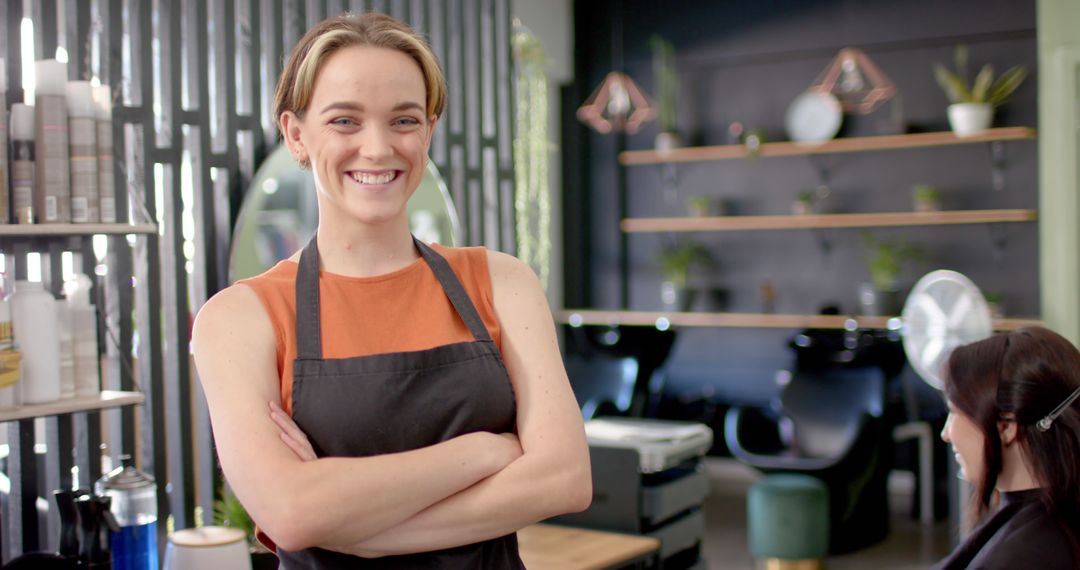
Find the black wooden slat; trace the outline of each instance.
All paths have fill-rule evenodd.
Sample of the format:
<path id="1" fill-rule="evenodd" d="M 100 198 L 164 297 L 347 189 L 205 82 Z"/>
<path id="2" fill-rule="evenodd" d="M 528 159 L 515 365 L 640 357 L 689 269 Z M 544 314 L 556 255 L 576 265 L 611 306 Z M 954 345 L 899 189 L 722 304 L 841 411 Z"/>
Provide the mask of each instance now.
<path id="1" fill-rule="evenodd" d="M 168 359 L 164 364 L 165 394 L 170 405 L 165 411 L 168 430 L 168 480 L 172 488 L 170 502 L 176 528 L 188 528 L 194 526 L 194 472 L 192 439 L 191 403 L 189 385 L 190 373 L 186 350 L 180 350 L 188 344 L 188 331 L 187 276 L 185 271 L 173 271 L 173 279 L 165 279 L 163 285 L 164 330 Z M 165 267 L 183 267 L 182 204 L 180 197 L 180 170 L 169 165 L 165 167 L 164 235 L 162 241 L 161 260 Z"/>
<path id="2" fill-rule="evenodd" d="M 46 0 L 35 3 L 35 42 L 39 50 L 37 59 L 55 59 L 58 41 L 57 7 L 56 0 Z"/>
<path id="3" fill-rule="evenodd" d="M 8 475 L 11 482 L 11 490 L 9 500 L 11 515 L 6 524 L 10 542 L 10 556 L 15 557 L 24 552 L 36 551 L 39 547 L 39 526 L 36 508 L 37 488 L 37 462 L 34 452 L 34 420 L 21 420 L 9 424 L 9 438 Z"/>
<path id="4" fill-rule="evenodd" d="M 21 35 L 18 31 L 23 15 L 22 2 L 9 0 L 0 9 L 3 20 L 0 24 L 5 32 L 3 41 L 3 52 L 5 60 L 8 90 L 7 95 L 8 105 L 17 102 L 22 102 L 24 95 L 21 80 L 22 73 L 21 56 Z"/>
<path id="5" fill-rule="evenodd" d="M 90 1 L 68 0 L 68 10 L 69 18 L 74 14 L 74 23 L 69 19 L 68 27 L 73 29 L 74 40 L 69 50 L 74 65 L 73 69 L 75 73 L 72 77 L 82 80 L 89 80 L 91 71 L 90 64 L 89 44 L 91 24 Z M 74 10 L 70 8 L 74 3 Z"/>
<path id="6" fill-rule="evenodd" d="M 166 407 L 163 362 L 162 285 L 159 235 L 155 233 L 139 238 L 146 242 L 141 249 L 146 261 L 137 265 L 142 276 L 138 283 L 144 311 L 136 311 L 140 336 L 140 371 L 146 374 L 141 377 L 143 386 L 147 391 L 149 407 L 144 411 L 150 431 L 142 437 L 143 443 L 142 468 L 160 480 L 167 471 L 168 460 L 167 443 Z M 148 135 L 154 132 L 154 84 L 149 72 L 153 65 L 151 44 L 152 34 L 152 13 L 150 7 L 144 5 L 138 12 L 138 18 L 133 20 L 141 33 L 132 35 L 133 40 L 132 51 L 139 54 L 140 64 L 136 67 L 143 72 L 139 78 L 144 112 L 141 124 L 135 127 L 135 140 L 142 163 L 129 166 L 134 169 L 142 168 L 145 206 L 152 220 L 158 219 L 157 204 L 154 198 L 154 164 L 149 158 L 154 149 L 154 137 Z M 163 480 L 158 486 L 157 506 L 159 519 L 164 520 L 171 512 L 168 497 L 168 487 Z M 163 524 L 158 526 L 159 544 L 165 544 L 167 527 Z"/>
<path id="7" fill-rule="evenodd" d="M 62 488 L 62 475 L 65 470 L 70 474 L 72 446 L 70 415 L 45 417 L 45 448 L 43 472 L 38 474 L 41 485 L 38 489 L 38 495 L 51 503 L 53 491 Z M 55 551 L 59 532 L 59 517 L 56 508 L 50 508 L 45 517 L 44 536 L 39 537 L 40 547 L 49 551 Z"/>
<path id="8" fill-rule="evenodd" d="M 227 236 L 231 234 L 231 220 L 237 219 L 242 198 L 242 190 L 239 185 L 239 169 L 240 161 L 236 135 L 237 127 L 234 111 L 237 105 L 237 86 L 233 78 L 237 76 L 236 62 L 235 19 L 236 11 L 233 0 L 223 0 L 225 10 L 223 22 L 223 54 L 219 54 L 219 59 L 224 59 L 225 82 L 225 135 L 228 141 L 226 148 L 227 163 L 226 170 L 230 192 L 227 204 L 230 223 L 218 228 L 220 235 Z M 228 254 L 228 243 L 220 242 L 215 244 L 222 248 L 221 258 L 227 262 Z M 227 268 L 223 265 L 219 267 L 221 274 L 227 274 Z"/>
<path id="9" fill-rule="evenodd" d="M 163 279 L 170 298 L 166 296 L 166 345 L 169 349 L 167 366 L 173 373 L 171 378 L 170 405 L 167 413 L 170 420 L 169 457 L 170 484 L 173 490 L 172 511 L 176 528 L 195 527 L 195 486 L 192 427 L 190 409 L 190 370 L 187 347 L 189 343 L 189 314 L 187 273 L 184 269 L 185 263 L 182 218 L 183 210 L 181 172 L 181 151 L 184 142 L 181 125 L 177 120 L 171 125 L 173 145 L 177 152 L 166 169 L 165 216 L 171 216 L 171 227 L 167 227 L 163 260 Z M 180 110 L 180 86 L 183 82 L 180 65 L 181 51 L 175 44 L 169 50 L 167 56 L 171 62 L 173 109 Z M 174 6 L 170 11 L 170 36 L 180 38 L 184 14 Z"/>
<path id="10" fill-rule="evenodd" d="M 444 7 L 442 2 L 429 2 L 428 6 L 429 12 L 429 24 L 426 30 L 426 34 L 430 44 L 445 73 L 447 64 L 446 34 L 447 36 L 446 19 L 443 12 Z M 445 177 L 449 175 L 449 156 L 447 140 L 447 134 L 449 127 L 447 120 L 447 113 L 450 106 L 446 107 L 432 138 L 430 156 Z"/>
<path id="11" fill-rule="evenodd" d="M 208 286 L 220 283 L 223 276 L 219 270 L 221 263 L 218 242 L 226 236 L 219 236 L 215 224 L 211 222 L 216 219 L 215 204 L 213 200 L 204 199 L 199 209 L 195 211 L 195 215 L 200 216 L 203 230 L 201 235 L 204 255 L 204 268 Z M 208 161 L 211 147 L 210 127 L 208 122 L 210 102 L 208 82 L 211 78 L 204 77 L 200 79 L 198 95 L 198 124 L 203 126 L 198 129 L 200 150 L 194 171 L 198 173 L 199 186 L 202 197 L 208 196 L 212 183 Z M 198 47 L 197 64 L 190 70 L 193 75 L 208 69 L 208 31 L 205 26 L 193 25 Z M 208 8 L 204 2 L 198 2 L 196 13 L 196 22 L 206 21 L 208 14 Z"/>
<path id="12" fill-rule="evenodd" d="M 131 317 L 135 301 L 135 293 L 131 277 L 133 273 L 132 249 L 124 236 L 109 237 L 109 284 L 107 294 L 112 299 L 109 303 L 108 319 L 115 319 L 115 338 L 110 344 L 114 346 L 111 356 L 112 374 L 119 376 L 119 390 L 130 391 L 135 389 L 134 371 L 130 364 L 134 329 Z M 103 0 L 100 4 L 105 28 L 100 35 L 102 51 L 106 56 L 101 63 L 103 81 L 110 86 L 113 102 L 113 146 L 116 159 L 113 164 L 117 222 L 129 222 L 127 174 L 121 159 L 126 147 L 123 120 L 115 116 L 121 100 L 121 72 L 123 61 L 121 40 L 123 29 L 123 0 Z M 118 464 L 118 456 L 123 453 L 134 454 L 136 449 L 136 414 L 133 407 L 125 407 L 119 411 L 120 422 L 111 423 L 111 440 L 114 445 L 110 450 L 113 465 Z"/>

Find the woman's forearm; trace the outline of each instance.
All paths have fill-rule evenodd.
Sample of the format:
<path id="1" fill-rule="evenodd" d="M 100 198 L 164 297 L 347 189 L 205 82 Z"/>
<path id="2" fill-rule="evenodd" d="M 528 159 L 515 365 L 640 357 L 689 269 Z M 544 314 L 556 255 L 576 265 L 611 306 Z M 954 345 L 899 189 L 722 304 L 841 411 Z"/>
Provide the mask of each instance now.
<path id="1" fill-rule="evenodd" d="M 549 517 L 582 510 L 587 507 L 591 499 L 591 479 L 587 465 L 563 467 L 542 457 L 530 457 L 526 454 L 499 472 L 462 491 L 422 511 L 399 524 L 366 540 L 344 547 L 329 547 L 335 550 L 368 557 L 404 554 L 449 548 L 499 537 Z"/>
<path id="2" fill-rule="evenodd" d="M 429 447 L 403 453 L 363 458 L 327 458 L 304 462 L 297 461 L 276 475 L 279 481 L 277 506 L 255 519 L 262 529 L 285 550 L 297 550 L 321 544 L 343 544 L 361 541 L 402 523 L 430 506 L 471 486 L 502 468 L 511 457 L 505 438 L 489 433 L 473 433 Z"/>

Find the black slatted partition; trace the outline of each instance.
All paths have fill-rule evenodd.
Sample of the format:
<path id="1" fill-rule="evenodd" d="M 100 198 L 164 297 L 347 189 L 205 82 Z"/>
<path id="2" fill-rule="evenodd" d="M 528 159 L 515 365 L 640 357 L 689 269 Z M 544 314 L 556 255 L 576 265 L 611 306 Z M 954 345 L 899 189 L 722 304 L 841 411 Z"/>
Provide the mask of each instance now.
<path id="1" fill-rule="evenodd" d="M 24 551 L 56 548 L 56 514 L 39 516 L 33 503 L 56 488 L 91 484 L 102 474 L 102 444 L 110 465 L 123 453 L 135 455 L 141 468 L 158 478 L 160 519 L 180 529 L 211 521 L 212 504 L 220 483 L 207 412 L 189 355 L 190 324 L 204 300 L 227 284 L 230 235 L 247 183 L 278 137 L 270 115 L 273 91 L 283 58 L 307 28 L 328 15 L 346 11 L 384 10 L 427 34 L 447 72 L 452 98 L 432 143 L 431 156 L 447 180 L 463 222 L 466 243 L 514 252 L 509 0 L 386 0 L 382 1 L 242 0 L 0 0 L 0 56 L 7 60 L 8 102 L 22 102 L 22 33 L 24 17 L 34 26 L 34 59 L 54 57 L 59 46 L 69 59 L 69 79 L 95 79 L 113 88 L 114 179 L 120 222 L 156 223 L 156 234 L 108 236 L 105 263 L 97 264 L 90 236 L 60 242 L 19 242 L 15 256 L 43 247 L 44 274 L 59 274 L 62 250 L 81 251 L 85 273 L 104 273 L 96 282 L 101 351 L 106 355 L 102 384 L 106 389 L 144 392 L 144 406 L 56 416 L 45 420 L 44 461 L 35 458 L 33 420 L 5 423 L 9 449 L 5 473 L 13 483 L 0 520 L 0 559 L 5 561 Z"/>

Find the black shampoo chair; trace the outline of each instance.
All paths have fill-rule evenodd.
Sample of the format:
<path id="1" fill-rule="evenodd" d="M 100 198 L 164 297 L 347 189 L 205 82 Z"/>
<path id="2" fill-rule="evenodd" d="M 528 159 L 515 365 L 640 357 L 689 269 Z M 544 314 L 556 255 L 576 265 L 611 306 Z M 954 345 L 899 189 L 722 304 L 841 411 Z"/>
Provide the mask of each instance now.
<path id="1" fill-rule="evenodd" d="M 802 473 L 817 477 L 826 483 L 830 497 L 830 552 L 836 554 L 856 550 L 883 539 L 888 531 L 887 478 L 893 454 L 884 414 L 886 391 L 885 377 L 880 368 L 869 367 L 809 372 L 795 372 L 781 392 L 778 411 L 751 408 L 731 408 L 725 419 L 725 440 L 734 457 L 766 473 Z"/>
<path id="2" fill-rule="evenodd" d="M 676 338 L 674 330 L 662 330 L 649 326 L 602 326 L 586 325 L 578 327 L 567 327 L 565 364 L 571 384 L 586 419 L 596 416 L 612 415 L 636 417 L 649 417 L 656 400 L 651 387 L 654 376 L 660 371 L 671 352 Z"/>

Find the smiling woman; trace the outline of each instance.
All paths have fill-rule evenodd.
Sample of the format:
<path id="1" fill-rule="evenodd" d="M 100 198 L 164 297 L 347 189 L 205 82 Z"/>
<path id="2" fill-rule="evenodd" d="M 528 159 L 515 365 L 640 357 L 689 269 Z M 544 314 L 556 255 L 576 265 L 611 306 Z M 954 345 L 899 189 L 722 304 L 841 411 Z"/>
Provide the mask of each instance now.
<path id="1" fill-rule="evenodd" d="M 410 235 L 406 205 L 424 176 L 428 146 L 444 105 L 446 89 L 438 66 L 427 44 L 403 24 L 380 14 L 336 16 L 319 24 L 302 38 L 286 64 L 275 99 L 275 113 L 286 145 L 299 163 L 312 172 L 319 213 L 318 232 L 304 249 L 265 272 L 222 291 L 204 306 L 196 321 L 193 339 L 196 361 L 208 401 L 219 455 L 228 481 L 261 530 L 263 541 L 275 546 L 283 568 L 520 568 L 515 531 L 540 519 L 585 508 L 591 499 L 591 476 L 581 417 L 564 372 L 545 295 L 532 271 L 515 258 L 480 248 L 452 248 L 425 244 Z"/>
<path id="2" fill-rule="evenodd" d="M 955 349 L 948 360 L 945 387 L 950 412 L 941 437 L 953 447 L 964 478 L 975 486 L 972 511 L 980 522 L 965 542 L 935 568 L 1026 568 L 1037 560 L 1039 569 L 1075 569 L 1080 561 L 1080 467 L 1080 411 L 1075 403 L 1080 393 L 1080 351 L 1056 333 L 1038 326 L 1005 333 Z"/>

